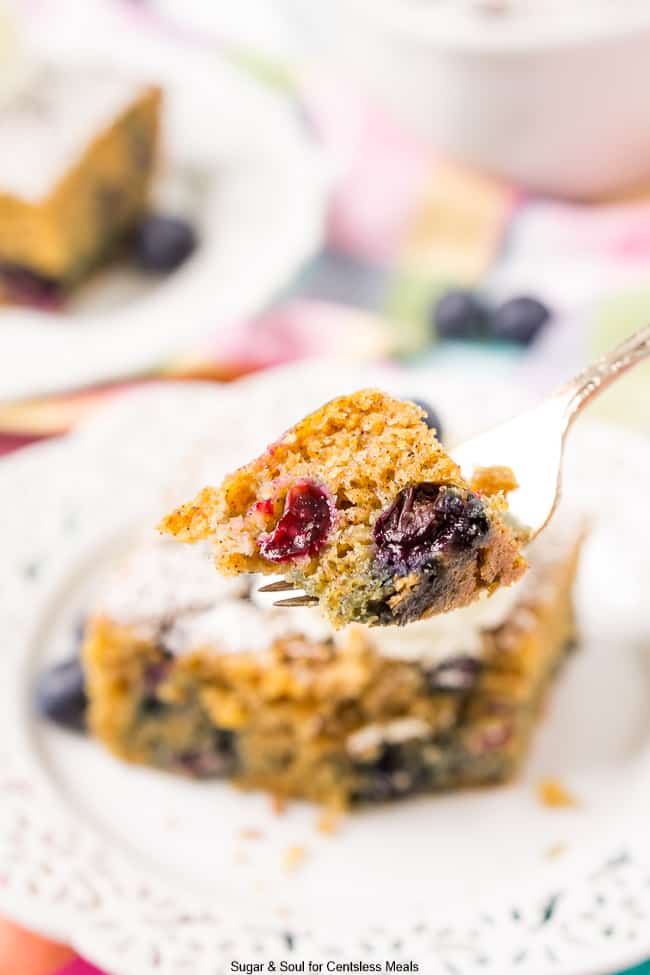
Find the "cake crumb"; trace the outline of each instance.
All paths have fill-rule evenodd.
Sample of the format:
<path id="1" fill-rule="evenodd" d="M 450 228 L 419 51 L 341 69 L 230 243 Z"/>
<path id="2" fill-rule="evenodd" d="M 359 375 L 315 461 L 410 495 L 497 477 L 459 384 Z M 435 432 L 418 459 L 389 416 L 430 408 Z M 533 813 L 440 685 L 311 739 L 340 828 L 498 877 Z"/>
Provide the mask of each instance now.
<path id="1" fill-rule="evenodd" d="M 338 833 L 343 815 L 342 809 L 332 807 L 324 810 L 317 820 L 317 829 L 320 834 L 331 836 Z"/>
<path id="2" fill-rule="evenodd" d="M 506 494 L 518 488 L 519 484 L 513 472 L 510 467 L 494 465 L 489 467 L 477 467 L 474 471 L 470 484 L 472 490 L 491 496 L 500 493 Z"/>
<path id="3" fill-rule="evenodd" d="M 567 847 L 566 843 L 560 842 L 555 844 L 548 848 L 545 854 L 545 858 L 549 860 L 554 860 L 558 858 L 563 855 L 567 851 Z"/>
<path id="4" fill-rule="evenodd" d="M 567 808 L 579 806 L 577 799 L 558 781 L 554 779 L 545 779 L 540 782 L 538 786 L 538 798 L 541 804 L 550 808 Z"/>
<path id="5" fill-rule="evenodd" d="M 271 798 L 271 802 L 272 810 L 275 815 L 280 816 L 286 812 L 287 808 L 287 801 L 285 797 L 278 795 L 273 795 Z"/>
<path id="6" fill-rule="evenodd" d="M 301 865 L 306 856 L 306 851 L 304 847 L 295 845 L 286 849 L 283 859 L 283 864 L 286 870 L 292 870 Z"/>
<path id="7" fill-rule="evenodd" d="M 258 840 L 264 838 L 264 834 L 261 830 L 253 828 L 242 828 L 239 834 L 241 839 Z"/>

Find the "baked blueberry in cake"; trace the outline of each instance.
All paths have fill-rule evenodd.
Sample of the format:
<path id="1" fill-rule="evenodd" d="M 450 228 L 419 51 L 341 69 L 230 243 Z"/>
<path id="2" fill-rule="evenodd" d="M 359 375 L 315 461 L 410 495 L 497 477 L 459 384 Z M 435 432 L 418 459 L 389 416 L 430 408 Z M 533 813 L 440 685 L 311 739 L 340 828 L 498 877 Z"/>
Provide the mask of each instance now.
<path id="1" fill-rule="evenodd" d="M 471 486 L 441 446 L 422 409 L 414 403 L 396 400 L 377 390 L 364 390 L 334 400 L 296 424 L 255 460 L 226 477 L 219 487 L 207 487 L 193 500 L 164 518 L 161 529 L 187 543 L 211 539 L 217 569 L 226 576 L 249 572 L 279 574 L 313 600 L 336 627 L 355 621 L 377 626 L 404 624 L 469 604 L 481 595 L 517 581 L 527 566 L 520 549 L 527 536 L 508 522 L 506 493 L 516 481 L 484 475 Z"/>

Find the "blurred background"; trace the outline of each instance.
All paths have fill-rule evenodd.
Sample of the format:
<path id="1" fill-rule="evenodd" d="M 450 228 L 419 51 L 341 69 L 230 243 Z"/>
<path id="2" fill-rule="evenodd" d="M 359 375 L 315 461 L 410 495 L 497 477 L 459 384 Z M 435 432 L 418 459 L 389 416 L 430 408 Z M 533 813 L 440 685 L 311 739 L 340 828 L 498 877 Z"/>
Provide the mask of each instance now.
<path id="1" fill-rule="evenodd" d="M 133 385 L 183 379 L 225 382 L 275 365 L 317 357 L 441 368 L 470 388 L 475 376 L 512 389 L 513 406 L 538 397 L 650 319 L 650 7 L 642 0 L 335 0 L 319 4 L 305 0 L 239 0 L 235 5 L 183 0 L 0 0 L 0 453 L 8 457 L 27 444 L 65 434 Z M 62 965 L 89 972 L 71 953 L 8 925 L 0 929 L 0 975 L 50 975 Z M 593 408 L 616 424 L 650 433 L 649 369 L 641 367 Z"/>
<path id="2" fill-rule="evenodd" d="M 201 1 L 4 2 L 1 56 L 6 113 L 22 99 L 22 118 L 5 127 L 5 170 L 40 169 L 45 198 L 66 170 L 66 140 L 78 139 L 77 152 L 92 141 L 96 120 L 89 93 L 81 122 L 72 97 L 44 138 L 57 150 L 48 165 L 33 133 L 44 120 L 28 106 L 43 59 L 84 73 L 88 61 L 162 84 L 162 146 L 149 200 L 127 214 L 119 233 L 129 234 L 128 253 L 92 252 L 63 280 L 34 254 L 0 254 L 4 280 L 0 427 L 7 440 L 64 430 L 107 394 L 106 385 L 140 376 L 207 376 L 222 379 L 313 354 L 402 361 L 518 379 L 536 393 L 551 386 L 647 319 L 650 252 L 650 103 L 645 95 L 650 20 L 644 3 L 588 0 L 571 5 L 519 0 L 393 0 L 315 5 L 288 0 L 270 6 L 249 0 L 217 10 Z M 636 394 L 649 375 L 642 368 L 600 406 L 609 416 L 644 428 L 649 420 Z M 66 220 L 65 203 L 24 232 L 38 238 L 50 233 L 47 221 Z"/>

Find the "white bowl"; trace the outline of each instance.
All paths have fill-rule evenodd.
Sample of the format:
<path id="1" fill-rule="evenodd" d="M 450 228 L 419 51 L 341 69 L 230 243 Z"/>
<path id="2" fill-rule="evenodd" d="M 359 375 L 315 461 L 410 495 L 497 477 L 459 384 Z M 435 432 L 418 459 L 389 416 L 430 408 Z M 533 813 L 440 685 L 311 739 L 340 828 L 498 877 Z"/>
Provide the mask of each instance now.
<path id="1" fill-rule="evenodd" d="M 401 118 L 438 147 L 463 160 L 541 191 L 581 198 L 590 198 L 633 187 L 650 178 L 650 7 L 639 0 L 564 0 L 510 0 L 508 13 L 486 12 L 487 0 L 482 0 L 353 0 L 334 0 L 322 8 L 321 37 L 329 33 L 332 54 Z M 302 0 L 292 0 L 291 7 L 302 7 Z"/>

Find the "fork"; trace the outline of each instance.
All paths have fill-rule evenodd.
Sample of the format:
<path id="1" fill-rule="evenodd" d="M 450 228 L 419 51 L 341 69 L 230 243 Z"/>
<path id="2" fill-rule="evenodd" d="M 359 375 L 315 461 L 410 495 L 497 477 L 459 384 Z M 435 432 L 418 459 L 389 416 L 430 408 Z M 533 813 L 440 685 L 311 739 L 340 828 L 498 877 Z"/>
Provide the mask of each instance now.
<path id="1" fill-rule="evenodd" d="M 502 464 L 513 468 L 520 486 L 509 498 L 509 513 L 514 520 L 528 529 L 530 541 L 548 525 L 560 500 L 564 451 L 568 433 L 576 419 L 589 404 L 627 371 L 650 355 L 650 325 L 638 331 L 585 369 L 535 407 L 461 444 L 449 452 L 468 481 L 476 468 Z M 317 598 L 303 595 L 277 601 L 276 606 L 313 606 L 318 602 Z M 261 588 L 259 592 L 280 592 L 295 589 L 291 583 L 281 580 Z"/>

